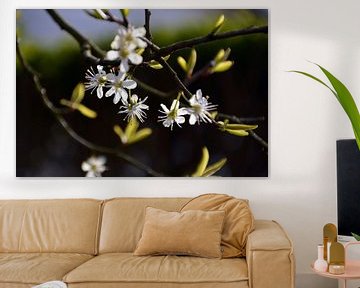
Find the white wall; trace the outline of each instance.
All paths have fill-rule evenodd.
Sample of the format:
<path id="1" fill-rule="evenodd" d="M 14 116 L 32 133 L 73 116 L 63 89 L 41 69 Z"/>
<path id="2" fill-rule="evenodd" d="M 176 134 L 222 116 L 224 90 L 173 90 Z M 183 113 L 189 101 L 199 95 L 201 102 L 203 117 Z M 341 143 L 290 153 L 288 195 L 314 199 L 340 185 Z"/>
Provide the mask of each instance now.
<path id="1" fill-rule="evenodd" d="M 316 255 L 316 246 L 321 240 L 322 226 L 328 222 L 336 222 L 336 182 L 335 139 L 352 137 L 350 125 L 338 104 L 328 91 L 308 79 L 284 71 L 294 69 L 318 72 L 307 60 L 322 64 L 345 82 L 359 103 L 360 87 L 360 39 L 359 35 L 360 19 L 359 14 L 360 2 L 356 0 L 340 1 L 315 0 L 291 1 L 286 0 L 276 1 L 254 0 L 210 2 L 200 5 L 191 0 L 165 2 L 161 0 L 151 1 L 151 7 L 161 7 L 174 8 L 178 7 L 245 8 L 270 8 L 271 41 L 270 74 L 271 79 L 270 108 L 270 177 L 262 179 L 213 179 L 205 180 L 183 179 L 120 179 L 89 180 L 77 179 L 73 180 L 59 179 L 15 179 L 15 13 L 14 9 L 28 7 L 49 8 L 49 1 L 42 0 L 13 0 L 3 4 L 0 13 L 1 54 L 0 59 L 1 74 L 0 83 L 0 198 L 53 198 L 84 197 L 105 198 L 117 196 L 192 196 L 208 192 L 226 193 L 250 199 L 256 217 L 278 220 L 287 230 L 294 242 L 297 261 L 298 287 L 336 287 L 334 282 L 326 282 L 311 273 L 309 265 Z M 98 8 L 149 7 L 147 0 L 136 1 L 90 0 L 65 1 L 53 0 L 50 7 L 77 7 Z"/>

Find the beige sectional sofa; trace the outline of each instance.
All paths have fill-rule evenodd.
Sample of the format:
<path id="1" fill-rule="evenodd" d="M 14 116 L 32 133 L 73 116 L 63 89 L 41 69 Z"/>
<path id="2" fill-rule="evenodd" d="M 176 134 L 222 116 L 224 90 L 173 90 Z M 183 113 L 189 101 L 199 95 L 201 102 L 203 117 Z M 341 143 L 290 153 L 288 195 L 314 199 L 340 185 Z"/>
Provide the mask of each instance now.
<path id="1" fill-rule="evenodd" d="M 184 198 L 117 198 L 104 201 L 89 199 L 41 200 L 0 200 L 0 288 L 30 287 L 50 280 L 62 280 L 72 288 L 92 287 L 147 288 L 240 288 L 244 287 L 257 288 L 294 288 L 294 256 L 291 242 L 279 224 L 269 220 L 255 220 L 255 231 L 249 235 L 246 250 L 246 258 L 217 259 L 183 256 L 134 256 L 133 252 L 141 236 L 145 210 L 149 206 L 171 211 L 177 211 L 190 199 Z"/>

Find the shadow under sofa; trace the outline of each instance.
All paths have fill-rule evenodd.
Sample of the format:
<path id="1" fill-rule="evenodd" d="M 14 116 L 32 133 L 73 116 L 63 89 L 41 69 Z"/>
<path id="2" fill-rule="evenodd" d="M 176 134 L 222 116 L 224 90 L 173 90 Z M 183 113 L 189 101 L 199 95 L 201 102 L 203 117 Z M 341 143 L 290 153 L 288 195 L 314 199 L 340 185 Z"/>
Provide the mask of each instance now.
<path id="1" fill-rule="evenodd" d="M 247 237 L 246 258 L 217 259 L 183 256 L 133 256 L 133 252 L 141 236 L 144 219 L 145 208 L 149 206 L 170 211 L 179 211 L 190 198 L 116 198 L 103 201 L 92 199 L 35 200 L 0 200 L 0 288 L 29 287 L 52 280 L 62 280 L 71 288 L 93 287 L 150 288 L 244 288 L 294 288 L 294 260 L 292 243 L 280 225 L 272 220 L 255 220 L 255 230 Z"/>

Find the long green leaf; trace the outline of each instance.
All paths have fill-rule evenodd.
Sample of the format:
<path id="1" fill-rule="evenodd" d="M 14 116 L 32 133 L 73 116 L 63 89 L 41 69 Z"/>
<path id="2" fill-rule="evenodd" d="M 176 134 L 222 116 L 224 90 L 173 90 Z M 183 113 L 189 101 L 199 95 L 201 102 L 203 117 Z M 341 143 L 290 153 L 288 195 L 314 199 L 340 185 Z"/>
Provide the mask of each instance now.
<path id="1" fill-rule="evenodd" d="M 72 102 L 76 103 L 80 103 L 83 99 L 85 95 L 85 87 L 83 83 L 78 83 L 80 84 L 77 84 L 72 93 L 71 100 Z"/>
<path id="2" fill-rule="evenodd" d="M 360 150 L 360 115 L 355 102 L 351 94 L 344 84 L 333 75 L 327 70 L 318 64 L 313 63 L 318 66 L 328 79 L 333 87 L 332 88 L 328 85 L 318 78 L 308 73 L 294 70 L 288 72 L 293 72 L 301 74 L 306 76 L 320 83 L 329 89 L 335 96 L 343 108 L 349 119 L 351 123 L 359 150 Z"/>
<path id="3" fill-rule="evenodd" d="M 224 158 L 213 164 L 208 166 L 204 172 L 202 176 L 204 177 L 208 177 L 214 174 L 218 171 L 226 164 L 227 160 L 227 158 Z"/>
<path id="4" fill-rule="evenodd" d="M 209 159 L 209 153 L 207 148 L 205 147 L 203 147 L 202 152 L 202 156 L 200 161 L 195 172 L 192 175 L 192 177 L 198 177 L 202 176 L 207 166 Z"/>
<path id="5" fill-rule="evenodd" d="M 322 71 L 329 80 L 336 92 L 338 96 L 337 98 L 348 116 L 351 122 L 357 143 L 360 150 L 360 115 L 355 102 L 351 94 L 344 84 L 328 71 L 324 68 L 316 64 Z"/>
<path id="6" fill-rule="evenodd" d="M 336 97 L 337 99 L 338 97 L 335 91 L 329 86 L 321 80 L 318 78 L 308 73 L 296 70 L 292 70 L 287 72 L 292 72 L 304 75 L 320 83 L 329 89 Z"/>

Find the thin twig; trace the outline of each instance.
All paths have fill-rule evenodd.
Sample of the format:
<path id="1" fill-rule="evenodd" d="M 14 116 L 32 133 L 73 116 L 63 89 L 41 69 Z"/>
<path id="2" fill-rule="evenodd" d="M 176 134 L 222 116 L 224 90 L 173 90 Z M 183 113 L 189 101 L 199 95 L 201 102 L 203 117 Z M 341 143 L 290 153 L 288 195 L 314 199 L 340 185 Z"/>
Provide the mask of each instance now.
<path id="1" fill-rule="evenodd" d="M 240 124 L 246 123 L 255 122 L 255 119 L 259 118 L 260 121 L 266 120 L 262 118 L 264 117 L 256 117 L 242 118 L 232 115 L 230 115 L 222 113 L 218 113 L 217 117 L 222 117 L 220 118 L 228 119 Z M 249 135 L 258 142 L 265 148 L 268 149 L 268 143 L 258 135 L 258 134 L 251 130 L 249 130 Z"/>
<path id="2" fill-rule="evenodd" d="M 60 28 L 68 33 L 76 39 L 82 49 L 84 49 L 90 47 L 93 53 L 98 57 L 103 57 L 106 53 L 100 49 L 95 43 L 85 37 L 81 34 L 73 27 L 64 20 L 55 10 L 51 9 L 48 9 L 46 10 L 53 20 L 57 23 Z"/>
<path id="3" fill-rule="evenodd" d="M 214 66 L 213 65 L 212 63 L 215 61 L 211 61 L 202 68 L 194 73 L 191 77 L 187 77 L 184 81 L 184 83 L 187 87 L 193 83 L 199 80 L 199 79 L 210 75 L 210 68 Z"/>
<path id="4" fill-rule="evenodd" d="M 237 30 L 228 31 L 223 33 L 215 34 L 209 34 L 205 36 L 202 36 L 177 42 L 164 47 L 159 50 L 158 55 L 163 56 L 171 54 L 171 53 L 184 48 L 192 47 L 197 45 L 206 43 L 227 38 L 230 38 L 243 35 L 247 35 L 261 33 L 268 33 L 268 26 L 262 26 L 260 27 L 253 27 Z"/>
<path id="5" fill-rule="evenodd" d="M 256 117 L 238 117 L 234 115 L 231 115 L 223 113 L 218 113 L 217 115 L 218 117 L 227 119 L 231 120 L 240 124 L 247 123 L 252 123 L 262 121 L 266 120 L 264 119 L 266 118 L 262 116 Z"/>
<path id="6" fill-rule="evenodd" d="M 125 11 L 126 10 L 122 9 L 120 10 L 122 15 L 123 20 L 123 24 L 126 28 L 127 27 L 129 26 L 129 22 L 125 13 Z"/>
<path id="7" fill-rule="evenodd" d="M 50 100 L 47 94 L 46 90 L 42 85 L 38 74 L 25 60 L 21 52 L 19 45 L 18 39 L 16 39 L 16 50 L 18 58 L 23 67 L 30 78 L 31 78 L 45 105 L 50 111 L 56 119 L 70 136 L 79 143 L 87 148 L 101 153 L 105 153 L 114 155 L 124 160 L 138 168 L 144 171 L 148 174 L 152 176 L 164 176 L 164 175 L 154 170 L 150 167 L 127 154 L 120 150 L 102 146 L 93 143 L 87 140 L 79 135 L 75 131 L 68 123 L 64 117 L 59 113 L 58 113 L 57 109 Z"/>
<path id="8" fill-rule="evenodd" d="M 105 13 L 109 18 L 108 17 L 107 21 L 117 23 L 119 25 L 125 26 L 123 25 L 125 25 L 124 21 L 120 19 L 114 15 L 109 11 L 105 11 L 107 12 Z"/>
<path id="9" fill-rule="evenodd" d="M 166 60 L 165 61 L 162 57 L 158 57 L 157 60 L 172 76 L 177 84 L 178 88 L 184 92 L 188 98 L 191 98 L 193 96 L 192 93 L 191 93 L 180 79 L 177 74 L 175 70 L 168 64 Z"/>
<path id="10" fill-rule="evenodd" d="M 151 11 L 149 9 L 145 9 L 145 24 L 144 26 L 146 30 L 146 34 L 145 37 L 150 41 L 152 41 L 152 35 L 150 29 L 150 23 Z"/>

